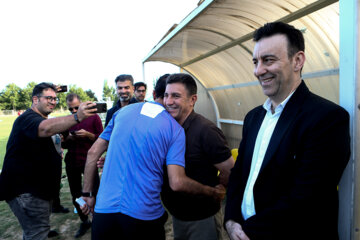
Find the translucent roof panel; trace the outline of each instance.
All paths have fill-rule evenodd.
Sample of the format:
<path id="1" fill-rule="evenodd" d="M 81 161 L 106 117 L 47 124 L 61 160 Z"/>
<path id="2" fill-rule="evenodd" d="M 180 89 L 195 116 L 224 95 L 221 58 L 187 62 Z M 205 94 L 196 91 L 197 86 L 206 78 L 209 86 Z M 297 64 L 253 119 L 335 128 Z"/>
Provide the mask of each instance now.
<path id="1" fill-rule="evenodd" d="M 218 119 L 229 119 L 242 121 L 248 111 L 264 102 L 265 97 L 253 74 L 252 52 L 254 45 L 252 38 L 253 32 L 258 28 L 268 22 L 283 21 L 293 25 L 304 33 L 306 49 L 306 61 L 303 71 L 303 77 L 310 89 L 314 92 L 330 100 L 338 103 L 339 99 L 338 93 L 339 53 L 339 9 L 338 2 L 333 0 L 254 0 L 205 0 L 174 29 L 155 46 L 143 62 L 154 61 L 160 61 L 172 63 L 182 68 L 193 75 L 205 88 L 212 97 L 218 112 Z M 231 127 L 238 130 L 240 126 L 222 125 L 220 126 L 228 133 L 232 133 Z M 201 104 L 212 104 L 205 102 Z"/>

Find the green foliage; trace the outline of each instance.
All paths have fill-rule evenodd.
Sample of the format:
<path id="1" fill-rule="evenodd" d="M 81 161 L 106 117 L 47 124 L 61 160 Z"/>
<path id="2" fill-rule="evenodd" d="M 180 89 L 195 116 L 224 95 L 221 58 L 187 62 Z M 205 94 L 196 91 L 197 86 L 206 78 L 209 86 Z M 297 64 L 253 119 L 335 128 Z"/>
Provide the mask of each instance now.
<path id="1" fill-rule="evenodd" d="M 85 91 L 81 88 L 76 86 L 77 85 L 69 85 L 68 88 L 68 92 L 66 93 L 58 93 L 57 95 L 59 99 L 59 103 L 57 107 L 60 108 L 66 109 L 67 107 L 66 100 L 66 96 L 71 93 L 74 93 L 78 95 L 82 101 L 97 101 L 97 98 L 95 97 L 95 93 L 94 93 L 90 90 Z"/>
<path id="2" fill-rule="evenodd" d="M 66 101 L 66 97 L 67 93 L 65 92 L 61 92 L 63 93 L 57 93 L 57 97 L 59 98 L 59 102 L 56 107 L 55 109 L 62 109 L 67 108 Z"/>
<path id="3" fill-rule="evenodd" d="M 4 110 L 16 110 L 18 105 L 18 99 L 20 95 L 21 88 L 16 85 L 17 84 L 11 83 L 6 86 L 5 90 L 3 90 L 0 94 L 0 108 Z"/>
<path id="4" fill-rule="evenodd" d="M 32 93 L 34 86 L 35 88 L 36 83 L 34 82 L 30 82 L 25 88 L 20 91 L 18 102 L 18 109 L 20 109 L 24 110 L 30 107 L 31 107 L 32 101 Z"/>
<path id="5" fill-rule="evenodd" d="M 32 102 L 32 93 L 33 89 L 37 83 L 31 81 L 26 87 L 22 89 L 15 84 L 14 83 L 7 85 L 5 89 L 0 92 L 0 110 L 25 110 L 31 106 Z M 57 97 L 59 98 L 59 102 L 55 109 L 61 109 L 67 108 L 66 103 L 66 98 L 67 94 L 71 92 L 78 94 L 83 101 L 99 101 L 96 97 L 94 92 L 90 89 L 85 91 L 81 88 L 71 84 L 68 93 L 57 93 Z"/>
<path id="6" fill-rule="evenodd" d="M 94 92 L 93 91 L 89 89 L 90 90 L 86 90 L 85 92 L 88 96 L 91 100 L 92 99 L 97 102 L 98 101 L 97 97 L 96 97 Z"/>
<path id="7" fill-rule="evenodd" d="M 108 84 L 107 80 L 104 80 L 103 93 L 103 100 L 107 101 L 107 98 L 109 98 L 113 101 L 117 100 L 116 99 L 115 89 L 114 87 L 110 87 Z"/>

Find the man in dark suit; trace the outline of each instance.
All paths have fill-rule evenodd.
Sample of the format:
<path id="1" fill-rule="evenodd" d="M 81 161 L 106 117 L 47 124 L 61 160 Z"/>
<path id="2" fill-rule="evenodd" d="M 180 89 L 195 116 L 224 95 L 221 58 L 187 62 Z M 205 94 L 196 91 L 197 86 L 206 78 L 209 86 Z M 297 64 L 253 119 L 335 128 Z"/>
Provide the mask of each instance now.
<path id="1" fill-rule="evenodd" d="M 337 223 L 338 217 L 338 197 L 337 186 L 350 155 L 349 115 L 343 108 L 310 92 L 301 78 L 301 71 L 305 61 L 303 34 L 292 26 L 279 22 L 265 24 L 255 32 L 254 39 L 256 43 L 253 54 L 254 72 L 259 81 L 264 93 L 269 99 L 262 105 L 249 112 L 245 118 L 243 129 L 243 136 L 240 144 L 238 158 L 230 176 L 225 214 L 225 225 L 231 239 L 252 240 L 264 239 L 268 240 L 275 239 L 338 239 Z"/>

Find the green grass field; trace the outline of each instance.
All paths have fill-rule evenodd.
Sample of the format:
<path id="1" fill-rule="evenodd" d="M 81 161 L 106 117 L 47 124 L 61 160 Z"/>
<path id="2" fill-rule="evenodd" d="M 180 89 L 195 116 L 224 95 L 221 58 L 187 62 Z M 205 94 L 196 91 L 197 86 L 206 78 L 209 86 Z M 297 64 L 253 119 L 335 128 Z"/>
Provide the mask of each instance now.
<path id="1" fill-rule="evenodd" d="M 3 161 L 5 154 L 6 150 L 6 146 L 12 127 L 13 123 L 15 120 L 17 116 L 0 116 L 0 170 L 2 167 Z"/>
<path id="2" fill-rule="evenodd" d="M 57 240 L 62 239 L 74 239 L 73 235 L 74 235 L 78 228 L 80 224 L 80 220 L 78 215 L 73 213 L 73 208 L 72 201 L 67 178 L 63 178 L 61 181 L 63 186 L 60 193 L 61 204 L 65 207 L 70 208 L 70 213 L 64 214 L 60 213 L 51 215 L 50 226 L 51 224 L 51 229 L 55 229 L 60 235 L 51 239 Z M 8 240 L 22 239 L 22 230 L 16 218 L 5 201 L 0 201 L 0 239 L 3 240 L 7 239 Z M 13 123 L 17 116 L 0 116 L 0 170 L 2 167 L 4 158 L 6 150 L 6 146 L 12 127 Z M 91 239 L 90 230 L 80 239 Z M 65 165 L 63 162 L 63 175 L 65 175 L 65 171 L 64 167 Z M 60 114 L 54 114 L 55 116 L 64 115 L 64 113 Z"/>

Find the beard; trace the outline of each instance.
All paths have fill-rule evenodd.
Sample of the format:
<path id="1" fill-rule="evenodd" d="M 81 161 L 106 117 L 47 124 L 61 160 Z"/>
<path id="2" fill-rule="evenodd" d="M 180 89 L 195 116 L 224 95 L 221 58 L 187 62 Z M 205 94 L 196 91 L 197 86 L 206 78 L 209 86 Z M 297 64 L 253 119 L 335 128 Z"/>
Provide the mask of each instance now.
<path id="1" fill-rule="evenodd" d="M 129 101 L 131 97 L 130 98 L 130 94 L 126 96 L 124 96 L 124 95 L 119 97 L 120 101 L 123 102 L 128 102 Z"/>
<path id="2" fill-rule="evenodd" d="M 53 110 L 47 110 L 43 108 L 37 108 L 40 113 L 45 116 L 47 116 L 53 112 Z"/>

